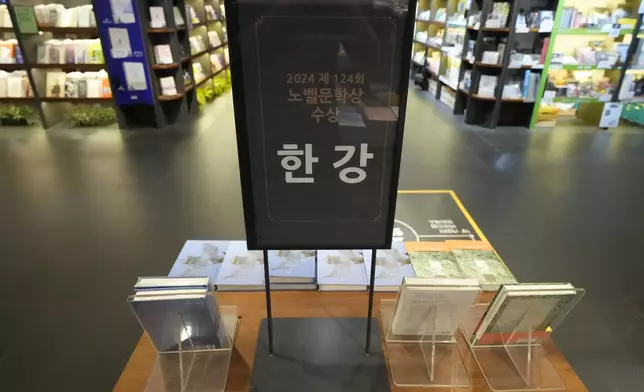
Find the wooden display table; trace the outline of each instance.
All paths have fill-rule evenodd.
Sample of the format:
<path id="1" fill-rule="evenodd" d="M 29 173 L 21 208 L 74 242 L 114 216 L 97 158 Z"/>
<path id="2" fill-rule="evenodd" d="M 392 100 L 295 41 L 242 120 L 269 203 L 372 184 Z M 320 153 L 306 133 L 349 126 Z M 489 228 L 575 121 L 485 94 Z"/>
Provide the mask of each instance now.
<path id="1" fill-rule="evenodd" d="M 266 317 L 264 292 L 246 292 L 224 293 L 216 293 L 220 305 L 236 305 L 240 320 L 230 367 L 226 390 L 247 392 L 253 365 L 260 320 Z M 273 317 L 324 317 L 329 318 L 352 317 L 367 317 L 368 292 L 272 292 Z M 144 334 L 135 348 L 114 389 L 115 392 L 143 392 L 157 354 L 148 337 Z M 568 392 L 588 392 L 585 387 L 564 357 L 551 342 L 545 342 L 544 346 L 548 352 L 549 357 L 566 383 Z M 465 390 L 475 392 L 490 391 L 465 343 L 461 341 L 459 345 L 472 379 L 472 387 Z M 396 293 L 377 294 L 374 301 L 374 319 L 379 320 L 379 309 L 380 299 L 396 299 Z M 392 385 L 392 391 L 421 391 L 444 392 L 439 388 L 402 388 Z M 492 297 L 485 293 L 481 300 L 488 303 Z"/>

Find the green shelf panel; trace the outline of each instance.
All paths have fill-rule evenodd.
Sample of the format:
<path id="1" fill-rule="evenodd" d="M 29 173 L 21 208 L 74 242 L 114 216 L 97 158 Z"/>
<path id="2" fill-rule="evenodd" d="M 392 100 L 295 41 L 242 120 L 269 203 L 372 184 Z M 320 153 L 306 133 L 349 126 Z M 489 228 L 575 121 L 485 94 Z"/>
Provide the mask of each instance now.
<path id="1" fill-rule="evenodd" d="M 564 65 L 556 64 L 551 64 L 549 68 L 551 70 L 556 70 L 560 69 L 567 70 L 577 70 L 581 71 L 592 70 L 607 70 L 605 71 L 614 70 L 622 70 L 618 67 L 610 68 L 600 68 L 595 65 L 586 65 L 568 64 Z"/>
<path id="2" fill-rule="evenodd" d="M 562 29 L 558 31 L 557 35 L 608 35 L 609 33 L 598 28 L 596 29 L 590 28 L 592 29 L 584 28 L 571 28 L 569 29 Z M 633 33 L 633 29 L 620 29 L 620 35 L 627 35 Z"/>
<path id="3" fill-rule="evenodd" d="M 554 102 L 565 103 L 585 103 L 602 102 L 597 98 L 588 98 L 568 97 L 563 97 L 559 98 L 554 98 L 553 100 Z"/>

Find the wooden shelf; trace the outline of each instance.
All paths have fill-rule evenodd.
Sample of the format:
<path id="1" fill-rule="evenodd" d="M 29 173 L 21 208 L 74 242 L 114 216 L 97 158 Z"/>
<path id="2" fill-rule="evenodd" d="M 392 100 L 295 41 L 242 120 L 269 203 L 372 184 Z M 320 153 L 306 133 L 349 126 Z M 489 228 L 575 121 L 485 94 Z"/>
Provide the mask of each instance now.
<path id="1" fill-rule="evenodd" d="M 0 33 L 10 32 L 14 32 L 14 31 L 13 27 L 0 27 Z"/>
<path id="2" fill-rule="evenodd" d="M 194 90 L 194 84 L 190 83 L 192 84 L 189 84 L 185 85 L 185 92 L 188 92 L 192 90 L 193 88 Z"/>
<path id="3" fill-rule="evenodd" d="M 152 33 L 156 34 L 163 33 L 171 33 L 177 31 L 177 28 L 174 28 L 167 27 L 163 28 L 147 28 L 147 33 Z"/>
<path id="4" fill-rule="evenodd" d="M 225 42 L 220 45 L 216 47 L 212 47 L 208 50 L 211 52 L 215 51 L 219 49 L 223 48 L 229 44 L 226 42 Z"/>
<path id="5" fill-rule="evenodd" d="M 30 64 L 26 66 L 29 68 L 42 69 L 74 69 L 86 71 L 98 71 L 106 69 L 106 64 Z"/>
<path id="6" fill-rule="evenodd" d="M 496 28 L 484 27 L 480 30 L 484 31 L 493 32 L 510 32 L 511 29 L 509 28 Z"/>
<path id="7" fill-rule="evenodd" d="M 496 68 L 503 68 L 503 64 L 497 64 L 485 63 L 478 61 L 477 60 L 474 64 L 481 67 Z"/>
<path id="8" fill-rule="evenodd" d="M 423 45 L 426 47 L 428 46 L 428 44 L 414 39 L 414 43 L 418 44 Z"/>
<path id="9" fill-rule="evenodd" d="M 200 22 L 196 23 L 193 23 L 192 26 L 191 30 L 196 29 L 201 27 L 206 26 L 207 22 Z"/>
<path id="10" fill-rule="evenodd" d="M 113 97 L 91 98 L 81 98 L 59 97 L 42 97 L 41 100 L 43 102 L 53 102 L 51 103 L 60 102 L 83 103 L 92 103 L 105 102 L 109 102 L 113 101 Z"/>
<path id="11" fill-rule="evenodd" d="M 206 49 L 192 55 L 188 56 L 182 58 L 181 62 L 185 62 L 191 60 L 208 53 L 210 50 L 211 49 Z"/>
<path id="12" fill-rule="evenodd" d="M 0 69 L 5 70 L 23 70 L 28 68 L 29 67 L 25 64 L 17 63 L 0 63 Z"/>
<path id="13" fill-rule="evenodd" d="M 172 63 L 170 64 L 154 64 L 152 65 L 152 69 L 156 70 L 160 70 L 178 68 L 180 64 L 176 63 Z"/>
<path id="14" fill-rule="evenodd" d="M 35 103 L 35 97 L 0 97 L 0 103 L 13 103 L 24 104 Z"/>
<path id="15" fill-rule="evenodd" d="M 459 88 L 458 91 L 467 95 L 469 95 L 469 91 L 468 91 L 463 88 Z"/>
<path id="16" fill-rule="evenodd" d="M 158 96 L 158 100 L 161 101 L 172 101 L 181 99 L 184 97 L 184 93 L 178 93 L 180 94 L 170 95 L 162 95 Z"/>
<path id="17" fill-rule="evenodd" d="M 492 101 L 496 101 L 496 98 L 494 97 L 481 96 L 477 94 L 470 94 L 471 97 L 478 100 Z"/>
<path id="18" fill-rule="evenodd" d="M 522 98 L 502 98 L 502 102 L 510 102 L 523 103 L 527 102 Z M 529 102 L 532 103 L 534 102 Z"/>
<path id="19" fill-rule="evenodd" d="M 38 29 L 42 32 L 47 32 L 63 34 L 89 34 L 98 36 L 98 27 L 67 27 L 45 26 L 38 26 Z"/>

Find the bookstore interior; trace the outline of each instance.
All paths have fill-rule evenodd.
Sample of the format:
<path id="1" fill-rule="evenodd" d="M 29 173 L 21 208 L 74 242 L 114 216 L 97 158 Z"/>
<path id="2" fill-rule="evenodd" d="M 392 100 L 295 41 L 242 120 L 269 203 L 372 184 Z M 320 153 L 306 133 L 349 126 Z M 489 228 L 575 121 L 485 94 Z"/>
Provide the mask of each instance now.
<path id="1" fill-rule="evenodd" d="M 0 123 L 5 126 L 94 127 L 117 124 L 122 128 L 150 127 L 161 128 L 174 125 L 195 116 L 210 102 L 230 89 L 225 7 L 216 0 L 147 0 L 136 2 L 64 0 L 60 3 L 28 0 L 5 0 L 0 7 Z M 112 8 L 119 9 L 113 18 Z"/>

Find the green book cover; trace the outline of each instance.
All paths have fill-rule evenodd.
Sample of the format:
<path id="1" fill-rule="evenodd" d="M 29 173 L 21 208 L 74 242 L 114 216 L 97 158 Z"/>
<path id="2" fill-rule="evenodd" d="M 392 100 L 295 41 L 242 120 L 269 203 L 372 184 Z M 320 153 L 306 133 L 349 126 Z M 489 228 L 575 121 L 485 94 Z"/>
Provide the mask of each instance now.
<path id="1" fill-rule="evenodd" d="M 439 251 L 425 251 L 423 252 L 409 252 L 408 254 L 416 276 L 424 278 L 444 278 L 459 279 L 467 277 L 459 268 L 454 257 L 451 252 Z"/>
<path id="2" fill-rule="evenodd" d="M 37 34 L 39 30 L 37 24 L 35 14 L 32 6 L 18 5 L 14 5 L 15 12 L 18 24 L 19 31 L 23 34 Z"/>
<path id="3" fill-rule="evenodd" d="M 458 266 L 468 278 L 478 279 L 483 289 L 496 290 L 503 284 L 512 284 L 518 282 L 510 271 L 492 250 L 466 249 L 451 249 L 454 255 Z"/>

